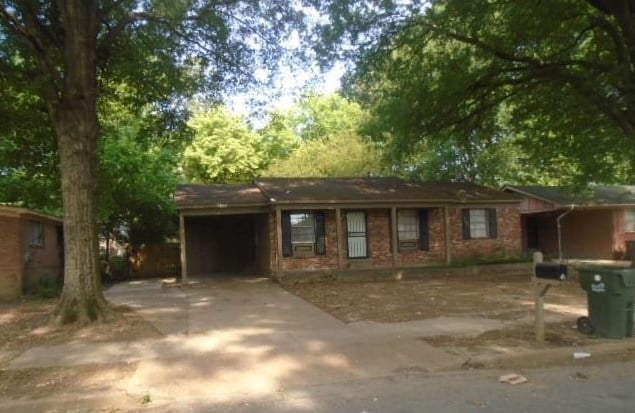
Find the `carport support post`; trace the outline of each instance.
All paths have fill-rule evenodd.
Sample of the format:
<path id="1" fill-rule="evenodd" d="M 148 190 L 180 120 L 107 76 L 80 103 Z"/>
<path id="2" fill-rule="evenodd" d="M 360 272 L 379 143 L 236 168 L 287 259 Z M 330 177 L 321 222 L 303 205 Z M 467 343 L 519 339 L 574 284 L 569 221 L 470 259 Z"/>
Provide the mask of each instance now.
<path id="1" fill-rule="evenodd" d="M 275 211 L 276 217 L 276 233 L 277 265 L 277 273 L 280 275 L 283 271 L 283 252 L 282 229 L 282 214 L 280 208 L 277 206 Z"/>
<path id="2" fill-rule="evenodd" d="M 179 228 L 180 244 L 181 248 L 180 250 L 181 272 L 181 283 L 187 283 L 187 263 L 186 246 L 185 219 L 183 214 L 179 214 Z"/>

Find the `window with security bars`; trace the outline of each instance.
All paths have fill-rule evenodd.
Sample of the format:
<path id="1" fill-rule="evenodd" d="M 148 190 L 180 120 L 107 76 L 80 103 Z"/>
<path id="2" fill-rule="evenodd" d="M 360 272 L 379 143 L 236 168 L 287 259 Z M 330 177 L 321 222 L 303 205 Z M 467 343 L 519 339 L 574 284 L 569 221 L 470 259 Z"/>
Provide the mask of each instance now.
<path id="1" fill-rule="evenodd" d="M 624 211 L 625 231 L 628 232 L 635 232 L 635 209 L 627 209 Z"/>
<path id="2" fill-rule="evenodd" d="M 348 254 L 348 258 L 365 258 L 368 256 L 367 241 L 366 214 L 365 212 L 347 212 L 346 217 L 347 226 Z"/>

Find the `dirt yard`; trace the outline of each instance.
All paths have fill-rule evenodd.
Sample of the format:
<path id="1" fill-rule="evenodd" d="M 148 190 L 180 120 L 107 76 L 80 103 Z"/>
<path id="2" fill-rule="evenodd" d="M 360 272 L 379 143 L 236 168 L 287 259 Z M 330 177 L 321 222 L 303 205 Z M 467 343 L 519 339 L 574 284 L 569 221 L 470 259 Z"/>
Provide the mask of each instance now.
<path id="1" fill-rule="evenodd" d="M 480 276 L 453 276 L 449 277 L 432 277 L 420 280 L 377 282 L 338 282 L 290 285 L 284 287 L 289 291 L 310 302 L 346 323 L 364 320 L 379 322 L 398 322 L 439 317 L 479 317 L 497 319 L 507 322 L 507 328 L 487 332 L 476 337 L 437 336 L 422 339 L 433 345 L 468 354 L 486 354 L 513 348 L 535 348 L 533 287 L 528 277 Z M 576 346 L 601 341 L 598 339 L 580 334 L 575 327 L 577 316 L 586 315 L 586 294 L 580 287 L 577 281 L 570 281 L 551 288 L 545 299 L 546 318 L 546 344 L 551 347 Z"/>
<path id="2" fill-rule="evenodd" d="M 132 341 L 148 338 L 159 338 L 163 335 L 130 309 L 122 306 L 115 308 L 117 317 L 113 322 L 82 328 L 71 326 L 56 328 L 49 326 L 48 322 L 56 304 L 57 299 L 24 299 L 18 302 L 0 304 L 0 398 L 17 394 L 26 395 L 33 399 L 52 396 L 59 392 L 69 388 L 80 389 L 84 392 L 97 391 L 113 383 L 117 383 L 134 372 L 135 364 L 122 363 L 110 365 L 94 365 L 65 368 L 30 369 L 14 371 L 1 369 L 12 357 L 27 350 L 31 347 L 76 342 L 84 342 Z"/>
<path id="3" fill-rule="evenodd" d="M 158 338 L 163 336 L 160 332 L 130 309 L 124 306 L 116 307 L 115 311 L 117 316 L 115 321 L 99 325 L 82 328 L 71 326 L 56 328 L 50 326 L 48 322 L 57 302 L 56 299 L 33 299 L 20 300 L 19 302 L 0 303 L 0 352 L 23 352 L 33 346 L 52 345 L 74 342 L 85 342 L 130 341 L 147 338 Z"/>

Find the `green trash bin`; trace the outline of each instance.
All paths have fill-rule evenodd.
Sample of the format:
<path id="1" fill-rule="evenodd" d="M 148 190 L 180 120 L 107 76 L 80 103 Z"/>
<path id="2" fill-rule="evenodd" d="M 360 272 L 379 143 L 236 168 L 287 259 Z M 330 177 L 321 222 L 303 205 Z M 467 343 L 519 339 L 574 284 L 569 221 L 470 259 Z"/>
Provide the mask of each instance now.
<path id="1" fill-rule="evenodd" d="M 635 291 L 635 269 L 626 269 L 611 267 L 584 267 L 579 269 L 581 287 L 587 292 L 589 317 L 593 330 L 602 337 L 613 338 L 621 338 L 633 336 L 633 307 Z"/>

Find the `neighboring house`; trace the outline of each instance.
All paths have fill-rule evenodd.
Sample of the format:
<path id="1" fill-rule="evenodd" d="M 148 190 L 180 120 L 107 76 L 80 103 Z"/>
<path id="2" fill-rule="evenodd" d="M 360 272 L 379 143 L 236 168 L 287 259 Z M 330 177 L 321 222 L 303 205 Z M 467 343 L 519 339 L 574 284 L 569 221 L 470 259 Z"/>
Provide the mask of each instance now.
<path id="1" fill-rule="evenodd" d="M 338 273 L 354 270 L 385 269 L 449 264 L 455 261 L 475 259 L 487 260 L 519 255 L 521 251 L 519 203 L 519 196 L 468 184 L 407 182 L 396 178 L 260 178 L 250 185 L 182 185 L 178 187 L 175 198 L 180 217 L 182 277 L 219 273 L 255 273 L 266 274 L 279 279 L 297 274 L 311 272 Z"/>
<path id="2" fill-rule="evenodd" d="M 559 255 L 558 238 L 558 217 L 560 217 L 562 253 L 564 258 L 621 259 L 635 259 L 635 186 L 595 186 L 581 194 L 576 195 L 562 187 L 528 186 L 506 186 L 502 190 L 524 196 L 521 205 L 523 248 L 529 251 L 536 250 L 555 257 Z"/>
<path id="3" fill-rule="evenodd" d="M 14 299 L 26 292 L 34 291 L 43 279 L 59 280 L 63 273 L 63 250 L 62 221 L 56 218 L 37 213 L 23 208 L 0 206 L 0 225 L 2 232 L 0 239 L 0 299 Z"/>

